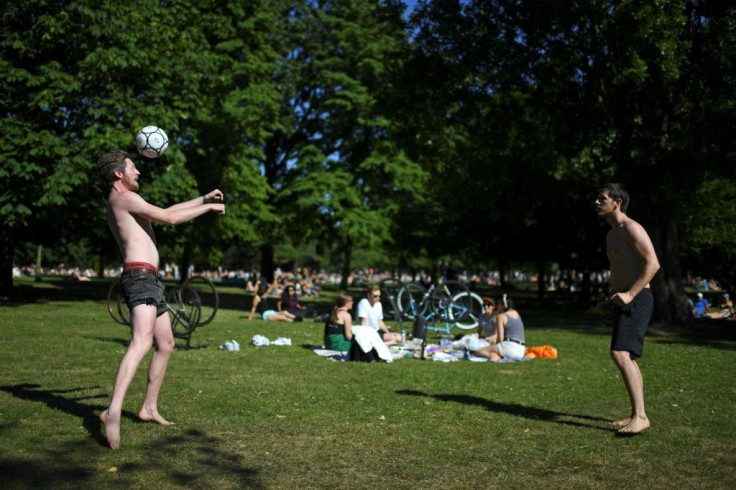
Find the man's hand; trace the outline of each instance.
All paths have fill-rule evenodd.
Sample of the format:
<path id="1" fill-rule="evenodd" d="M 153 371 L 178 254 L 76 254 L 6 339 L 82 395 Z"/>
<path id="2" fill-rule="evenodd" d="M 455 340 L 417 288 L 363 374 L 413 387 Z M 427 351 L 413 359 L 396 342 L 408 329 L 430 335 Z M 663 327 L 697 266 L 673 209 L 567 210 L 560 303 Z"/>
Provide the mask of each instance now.
<path id="1" fill-rule="evenodd" d="M 224 201 L 224 194 L 218 189 L 216 189 L 204 195 L 204 199 L 205 203 L 220 203 Z"/>
<path id="2" fill-rule="evenodd" d="M 630 303 L 633 300 L 633 296 L 627 291 L 623 291 L 625 292 L 620 292 L 616 293 L 611 297 L 609 301 L 615 305 L 620 306 L 624 306 Z"/>
<path id="3" fill-rule="evenodd" d="M 225 204 L 220 203 L 218 204 L 214 204 L 213 207 L 212 211 L 218 214 L 223 215 L 224 215 L 226 211 Z"/>

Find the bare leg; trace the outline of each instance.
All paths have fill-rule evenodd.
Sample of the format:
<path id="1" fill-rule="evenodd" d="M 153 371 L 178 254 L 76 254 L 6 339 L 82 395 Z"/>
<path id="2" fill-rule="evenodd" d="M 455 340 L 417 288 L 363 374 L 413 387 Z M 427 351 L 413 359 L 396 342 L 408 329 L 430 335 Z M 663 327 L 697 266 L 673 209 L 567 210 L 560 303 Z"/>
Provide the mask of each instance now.
<path id="1" fill-rule="evenodd" d="M 395 344 L 401 341 L 401 337 L 400 334 L 393 332 L 389 332 L 391 333 L 385 333 L 383 338 L 385 346 L 390 346 Z"/>
<path id="2" fill-rule="evenodd" d="M 293 322 L 294 320 L 294 316 L 289 314 L 288 312 L 283 311 L 281 312 L 273 313 L 267 317 L 267 321 Z"/>
<path id="3" fill-rule="evenodd" d="M 611 351 L 611 356 L 618 367 L 621 373 L 629 395 L 631 404 L 631 418 L 615 421 L 612 425 L 623 426 L 618 432 L 622 434 L 637 434 L 650 427 L 650 422 L 646 414 L 644 402 L 643 379 L 638 363 L 632 359 L 628 351 Z"/>
<path id="4" fill-rule="evenodd" d="M 157 403 L 159 393 L 166 371 L 169 360 L 174 348 L 174 340 L 171 328 L 170 320 L 167 313 L 158 317 L 155 324 L 154 335 L 156 342 L 156 348 L 149 366 L 146 396 L 143 405 L 138 415 L 140 420 L 156 422 L 163 425 L 173 425 L 173 423 L 163 418 L 158 412 Z"/>
<path id="5" fill-rule="evenodd" d="M 473 352 L 473 354 L 479 357 L 486 357 L 493 362 L 499 362 L 503 357 L 499 354 L 497 344 L 491 344 L 491 345 L 478 350 Z"/>
<path id="6" fill-rule="evenodd" d="M 132 340 L 121 361 L 118 370 L 113 391 L 112 399 L 108 408 L 100 414 L 100 420 L 104 423 L 106 436 L 112 449 L 118 449 L 120 444 L 120 424 L 123 401 L 128 388 L 142 359 L 150 349 L 152 345 L 156 308 L 148 305 L 138 305 L 131 312 L 131 320 Z"/>

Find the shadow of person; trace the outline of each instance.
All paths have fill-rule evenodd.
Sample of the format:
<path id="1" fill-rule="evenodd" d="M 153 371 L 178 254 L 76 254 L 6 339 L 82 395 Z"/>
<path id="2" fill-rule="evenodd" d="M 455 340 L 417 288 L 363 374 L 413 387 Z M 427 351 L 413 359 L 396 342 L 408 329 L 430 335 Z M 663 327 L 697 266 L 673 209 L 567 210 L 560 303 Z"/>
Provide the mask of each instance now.
<path id="1" fill-rule="evenodd" d="M 567 425 L 596 429 L 610 432 L 610 429 L 599 427 L 591 423 L 587 423 L 570 419 L 586 420 L 593 422 L 610 422 L 606 419 L 585 415 L 560 412 L 517 404 L 509 404 L 492 401 L 484 398 L 474 396 L 458 394 L 428 394 L 424 392 L 416 390 L 397 390 L 396 393 L 400 395 L 413 396 L 430 397 L 440 401 L 462 403 L 462 404 L 479 406 L 490 412 L 505 413 L 533 420 L 547 421 Z"/>
<path id="2" fill-rule="evenodd" d="M 99 385 L 87 388 L 73 388 L 65 390 L 44 390 L 37 384 L 24 383 L 23 384 L 0 386 L 0 390 L 4 391 L 19 399 L 43 403 L 50 408 L 58 410 L 82 419 L 82 424 L 89 436 L 97 441 L 101 446 L 108 446 L 108 442 L 101 430 L 101 425 L 98 415 L 102 410 L 106 409 L 108 405 L 102 405 L 82 403 L 83 401 L 107 398 L 107 396 L 102 394 L 76 397 L 70 395 L 76 392 L 83 392 L 91 390 L 99 390 Z M 130 412 L 123 411 L 123 416 L 134 421 L 139 422 L 138 416 Z"/>

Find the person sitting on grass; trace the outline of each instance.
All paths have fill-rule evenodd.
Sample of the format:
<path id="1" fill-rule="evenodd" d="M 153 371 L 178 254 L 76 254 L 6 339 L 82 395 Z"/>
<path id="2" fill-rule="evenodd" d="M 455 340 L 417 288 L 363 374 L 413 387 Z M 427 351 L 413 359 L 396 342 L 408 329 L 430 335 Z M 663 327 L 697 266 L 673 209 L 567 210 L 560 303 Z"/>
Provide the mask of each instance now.
<path id="1" fill-rule="evenodd" d="M 277 312 L 276 310 L 269 308 L 268 303 L 271 286 L 266 283 L 261 283 L 257 292 L 253 299 L 253 303 L 251 309 L 248 320 L 252 319 L 256 311 L 260 313 L 263 319 L 267 321 L 273 321 L 294 322 L 295 316 L 286 311 Z"/>
<path id="2" fill-rule="evenodd" d="M 734 313 L 734 306 L 732 302 L 728 293 L 723 293 L 722 300 L 720 306 L 720 310 L 717 312 L 708 313 L 707 316 L 713 319 L 723 319 L 733 317 Z"/>
<path id="3" fill-rule="evenodd" d="M 358 304 L 357 313 L 359 324 L 376 330 L 378 334 L 385 344 L 389 346 L 401 341 L 401 335 L 395 332 L 391 332 L 387 325 L 383 322 L 383 314 L 381 302 L 381 291 L 379 285 L 372 285 L 367 288 L 367 297 L 362 299 Z"/>
<path id="4" fill-rule="evenodd" d="M 483 313 L 478 318 L 478 327 L 477 334 L 479 339 L 485 339 L 490 344 L 497 343 L 498 339 L 496 324 L 498 318 L 495 311 L 495 303 L 493 299 L 488 297 L 483 297 Z"/>
<path id="5" fill-rule="evenodd" d="M 298 321 L 302 321 L 306 317 L 315 316 L 315 312 L 313 308 L 303 305 L 299 303 L 294 284 L 287 284 L 285 287 L 280 297 L 277 302 L 277 311 L 286 311 L 296 317 Z"/>
<path id="6" fill-rule="evenodd" d="M 708 316 L 711 312 L 710 308 L 710 304 L 707 299 L 705 299 L 702 292 L 697 292 L 697 299 L 694 305 L 694 314 L 695 318 L 700 318 Z"/>
<path id="7" fill-rule="evenodd" d="M 525 354 L 525 338 L 523 322 L 518 311 L 514 309 L 512 301 L 505 293 L 499 303 L 499 310 L 496 323 L 496 335 L 500 342 L 492 344 L 489 346 L 473 352 L 475 356 L 482 357 L 487 357 L 492 361 L 497 362 L 504 358 L 519 360 L 523 358 Z"/>
<path id="8" fill-rule="evenodd" d="M 352 329 L 352 318 L 349 311 L 353 304 L 353 299 L 349 294 L 341 293 L 336 297 L 335 304 L 329 317 L 325 323 L 324 340 L 326 348 L 332 350 L 346 352 L 350 350 L 351 342 L 353 338 Z"/>

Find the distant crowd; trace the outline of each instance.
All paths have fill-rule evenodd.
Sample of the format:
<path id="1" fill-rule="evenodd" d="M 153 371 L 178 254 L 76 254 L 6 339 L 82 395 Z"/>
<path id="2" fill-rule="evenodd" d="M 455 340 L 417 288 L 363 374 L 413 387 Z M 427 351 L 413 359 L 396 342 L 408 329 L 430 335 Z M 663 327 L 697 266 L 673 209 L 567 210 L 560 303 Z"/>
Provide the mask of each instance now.
<path id="1" fill-rule="evenodd" d="M 291 271 L 275 270 L 274 281 L 268 284 L 267 296 L 281 298 L 287 286 L 293 286 L 295 297 L 317 297 L 324 286 L 335 287 L 342 283 L 342 274 L 323 270 L 312 272 L 305 266 Z M 695 298 L 686 300 L 694 318 L 734 318 L 734 309 L 728 292 L 722 290 L 716 280 L 690 276 L 686 281 L 690 286 L 698 291 Z M 186 275 L 203 275 L 218 284 L 245 288 L 247 293 L 256 293 L 260 285 L 265 282 L 257 271 L 231 270 L 222 267 L 212 270 L 198 270 L 191 265 Z M 460 281 L 469 284 L 492 286 L 504 283 L 537 283 L 537 275 L 513 270 L 502 281 L 499 271 L 492 270 L 476 272 L 448 270 L 443 275 L 443 279 Z M 389 271 L 378 271 L 372 268 L 353 270 L 347 278 L 347 286 L 364 286 L 378 283 L 385 279 L 395 278 L 403 282 L 418 282 L 427 285 L 431 282 L 431 275 L 425 270 L 395 272 Z M 574 293 L 580 290 L 584 278 L 582 272 L 571 270 L 558 270 L 546 279 L 546 290 L 555 293 Z M 97 271 L 90 268 L 69 267 L 58 263 L 43 270 L 44 275 L 63 276 L 73 280 L 87 281 L 97 276 Z M 593 289 L 603 291 L 610 280 L 609 271 L 591 273 L 590 279 Z M 181 273 L 177 264 L 166 262 L 160 271 L 166 279 L 181 279 Z M 35 266 L 14 266 L 13 277 L 35 277 Z M 122 272 L 122 267 L 104 268 L 104 277 L 119 277 Z M 711 301 L 705 298 L 703 292 L 711 295 Z"/>

